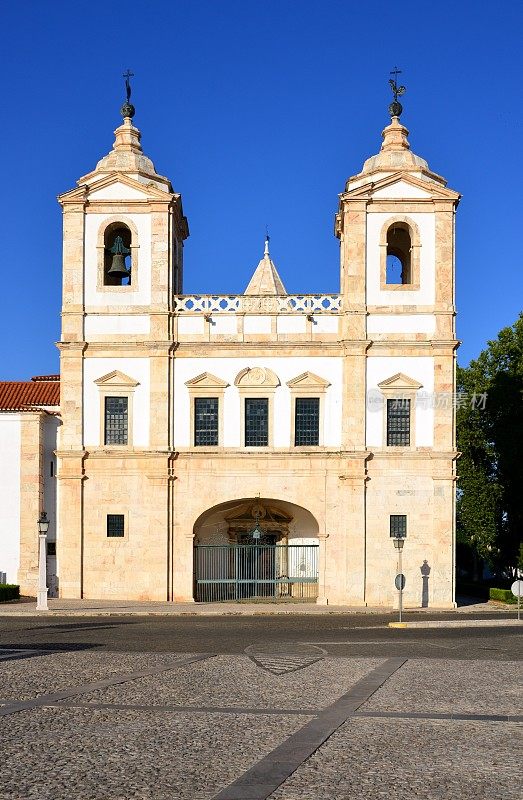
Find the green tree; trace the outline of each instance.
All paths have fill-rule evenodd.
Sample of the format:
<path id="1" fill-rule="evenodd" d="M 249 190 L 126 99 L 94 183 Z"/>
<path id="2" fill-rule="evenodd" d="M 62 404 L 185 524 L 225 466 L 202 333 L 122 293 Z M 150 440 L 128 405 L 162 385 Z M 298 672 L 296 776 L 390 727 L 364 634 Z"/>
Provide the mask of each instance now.
<path id="1" fill-rule="evenodd" d="M 514 324 L 500 331 L 497 339 L 489 342 L 487 348 L 466 368 L 457 368 L 458 405 L 457 416 L 457 437 L 458 449 L 462 454 L 458 464 L 457 533 L 459 543 L 467 545 L 476 556 L 484 560 L 498 572 L 513 573 L 516 567 L 523 526 L 523 313 Z"/>

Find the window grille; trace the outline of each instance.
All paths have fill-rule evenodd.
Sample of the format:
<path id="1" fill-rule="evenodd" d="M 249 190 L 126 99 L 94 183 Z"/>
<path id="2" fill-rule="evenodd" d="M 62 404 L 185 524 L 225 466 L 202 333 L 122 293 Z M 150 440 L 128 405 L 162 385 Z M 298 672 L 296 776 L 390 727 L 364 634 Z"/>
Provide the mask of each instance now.
<path id="1" fill-rule="evenodd" d="M 124 514 L 107 514 L 107 537 L 124 537 Z"/>
<path id="2" fill-rule="evenodd" d="M 295 446 L 310 446 L 319 445 L 319 398 L 296 398 L 295 403 Z"/>
<path id="3" fill-rule="evenodd" d="M 387 399 L 387 446 L 410 446 L 410 399 Z"/>
<path id="4" fill-rule="evenodd" d="M 406 515 L 390 515 L 390 537 L 395 538 L 406 538 L 407 532 L 407 519 Z"/>
<path id="5" fill-rule="evenodd" d="M 268 446 L 268 398 L 247 398 L 245 401 L 245 446 Z"/>
<path id="6" fill-rule="evenodd" d="M 195 446 L 218 446 L 218 398 L 195 398 L 194 413 L 194 442 Z"/>
<path id="7" fill-rule="evenodd" d="M 128 397 L 105 397 L 105 436 L 104 441 L 105 445 L 127 445 L 128 441 Z"/>

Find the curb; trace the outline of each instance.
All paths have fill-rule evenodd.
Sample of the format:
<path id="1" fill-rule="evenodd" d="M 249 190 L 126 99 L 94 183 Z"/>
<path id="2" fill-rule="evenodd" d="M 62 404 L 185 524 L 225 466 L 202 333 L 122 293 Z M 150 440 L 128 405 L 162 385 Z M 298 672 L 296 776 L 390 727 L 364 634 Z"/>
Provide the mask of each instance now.
<path id="1" fill-rule="evenodd" d="M 523 620 L 519 621 L 516 619 L 509 619 L 473 620 L 447 621 L 403 622 L 388 622 L 388 628 L 414 628 L 418 629 L 439 628 L 455 628 L 478 627 L 518 626 L 523 624 Z"/>

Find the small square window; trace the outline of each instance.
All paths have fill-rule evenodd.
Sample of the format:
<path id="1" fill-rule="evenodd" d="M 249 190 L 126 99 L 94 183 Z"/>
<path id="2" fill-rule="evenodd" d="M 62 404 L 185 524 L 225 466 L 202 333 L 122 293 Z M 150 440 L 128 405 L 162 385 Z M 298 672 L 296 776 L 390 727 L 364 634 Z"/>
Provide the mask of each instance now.
<path id="1" fill-rule="evenodd" d="M 407 534 L 407 515 L 390 515 L 390 538 L 406 538 Z"/>
<path id="2" fill-rule="evenodd" d="M 124 537 L 125 530 L 124 529 L 124 514 L 107 514 L 107 537 Z"/>

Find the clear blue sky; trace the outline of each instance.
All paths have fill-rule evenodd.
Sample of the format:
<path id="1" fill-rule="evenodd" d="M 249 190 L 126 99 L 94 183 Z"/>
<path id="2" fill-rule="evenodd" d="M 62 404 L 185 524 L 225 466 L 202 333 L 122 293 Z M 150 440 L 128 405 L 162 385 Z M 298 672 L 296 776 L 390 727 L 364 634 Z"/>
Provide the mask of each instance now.
<path id="1" fill-rule="evenodd" d="M 464 195 L 458 211 L 457 270 L 460 362 L 465 365 L 501 327 L 512 323 L 522 307 L 522 98 L 521 94 L 523 13 L 521 3 L 466 0 L 439 3 L 338 0 L 204 0 L 106 1 L 4 2 L 0 23 L 3 190 L 0 197 L 0 228 L 3 313 L 0 324 L 0 379 L 17 379 L 57 371 L 61 277 L 61 213 L 54 197 L 70 188 L 110 150 L 124 93 L 121 73 L 129 66 L 134 73 L 133 101 L 145 151 L 182 196 L 191 232 L 185 251 L 185 292 L 242 292 L 262 252 L 266 223 L 271 233 L 271 252 L 289 292 L 337 291 L 339 286 L 338 244 L 333 235 L 333 216 L 346 178 L 360 170 L 364 159 L 378 151 L 387 115 L 389 70 L 398 63 L 407 88 L 402 119 L 409 129 L 412 148 Z"/>

